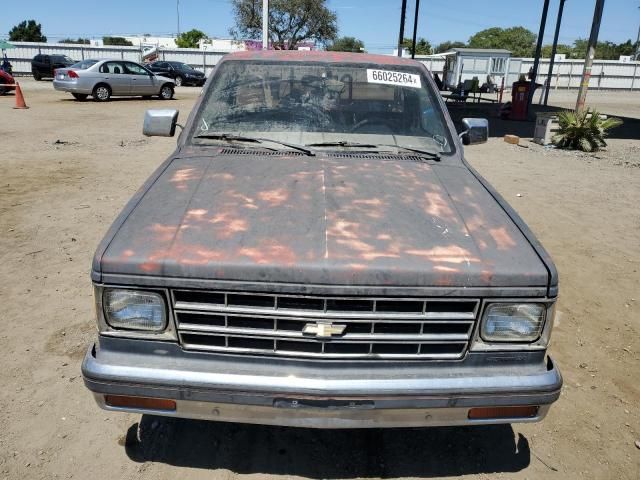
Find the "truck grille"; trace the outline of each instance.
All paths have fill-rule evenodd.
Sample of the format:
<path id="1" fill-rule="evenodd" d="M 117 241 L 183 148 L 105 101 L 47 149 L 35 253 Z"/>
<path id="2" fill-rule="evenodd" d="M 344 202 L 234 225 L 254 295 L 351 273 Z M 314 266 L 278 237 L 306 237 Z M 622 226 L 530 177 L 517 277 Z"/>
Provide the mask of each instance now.
<path id="1" fill-rule="evenodd" d="M 249 293 L 213 291 L 173 290 L 172 299 L 180 342 L 184 349 L 241 354 L 329 359 L 458 359 L 464 356 L 472 334 L 480 303 L 478 299 L 415 298 L 330 297 L 326 296 Z"/>

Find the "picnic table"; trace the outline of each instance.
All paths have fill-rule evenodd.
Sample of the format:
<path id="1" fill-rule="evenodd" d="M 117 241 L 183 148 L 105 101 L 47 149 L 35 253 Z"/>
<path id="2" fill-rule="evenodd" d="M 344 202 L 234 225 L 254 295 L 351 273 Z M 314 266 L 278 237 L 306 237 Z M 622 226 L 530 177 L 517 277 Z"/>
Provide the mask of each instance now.
<path id="1" fill-rule="evenodd" d="M 498 101 L 497 99 L 485 97 L 480 93 L 471 92 L 467 94 L 454 93 L 444 94 L 443 92 L 442 96 L 445 100 L 445 103 L 452 103 L 456 104 L 465 103 L 469 101 L 472 103 L 478 103 L 482 102 L 497 103 Z"/>

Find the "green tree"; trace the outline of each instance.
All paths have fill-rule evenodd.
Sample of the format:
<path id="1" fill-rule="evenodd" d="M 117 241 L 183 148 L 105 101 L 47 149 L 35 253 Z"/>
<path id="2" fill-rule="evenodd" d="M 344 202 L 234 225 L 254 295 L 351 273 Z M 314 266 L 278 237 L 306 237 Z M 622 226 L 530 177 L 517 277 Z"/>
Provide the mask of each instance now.
<path id="1" fill-rule="evenodd" d="M 466 47 L 466 43 L 459 41 L 446 41 L 439 44 L 435 47 L 435 49 L 434 53 L 442 53 L 450 50 L 454 48 L 462 48 Z"/>
<path id="2" fill-rule="evenodd" d="M 332 51 L 355 52 L 364 52 L 364 43 L 360 40 L 354 37 L 345 36 L 337 39 L 327 47 L 327 50 Z"/>
<path id="3" fill-rule="evenodd" d="M 202 38 L 207 38 L 207 35 L 203 32 L 196 29 L 191 30 L 183 33 L 178 36 L 175 41 L 177 46 L 180 48 L 198 48 L 199 42 Z"/>
<path id="4" fill-rule="evenodd" d="M 269 5 L 268 27 L 269 26 L 268 38 L 274 49 L 295 49 L 300 42 L 307 41 L 313 41 L 325 44 L 335 39 L 337 35 L 337 15 L 326 7 L 327 0 L 270 0 Z M 229 32 L 236 38 L 250 38 L 257 39 L 262 37 L 262 0 L 231 0 L 232 8 L 235 19 L 235 25 Z"/>
<path id="5" fill-rule="evenodd" d="M 415 53 L 417 55 L 430 55 L 432 52 L 432 48 L 431 44 L 427 40 L 423 38 L 419 38 L 416 42 L 416 46 Z M 413 53 L 413 46 L 411 38 L 404 38 L 402 43 L 402 47 L 408 49 L 410 53 Z"/>
<path id="6" fill-rule="evenodd" d="M 71 38 L 66 38 L 59 41 L 59 43 L 70 44 L 82 44 L 86 45 L 90 44 L 90 40 L 87 38 L 80 38 L 80 37 L 75 40 Z"/>
<path id="7" fill-rule="evenodd" d="M 635 45 L 630 39 L 625 42 L 620 44 L 616 44 L 610 41 L 598 42 L 596 46 L 595 55 L 595 59 L 614 60 L 618 60 L 620 56 L 625 55 L 632 56 L 635 52 Z M 573 51 L 573 58 L 585 59 L 588 45 L 588 40 L 584 39 L 578 39 L 574 42 Z"/>
<path id="8" fill-rule="evenodd" d="M 629 39 L 625 42 L 617 45 L 617 60 L 621 55 L 632 56 L 633 56 L 636 51 L 636 44 Z"/>
<path id="9" fill-rule="evenodd" d="M 497 49 L 506 49 L 511 51 L 514 57 L 529 57 L 534 55 L 536 39 L 536 34 L 523 27 L 517 27 L 505 28 L 495 27 L 483 30 L 470 37 L 468 44 L 470 48 Z"/>
<path id="10" fill-rule="evenodd" d="M 571 45 L 563 44 L 557 44 L 556 54 L 565 54 L 569 58 L 573 58 L 573 48 Z M 543 45 L 541 54 L 543 58 L 550 58 L 552 50 L 552 45 Z"/>
<path id="11" fill-rule="evenodd" d="M 25 20 L 12 28 L 9 32 L 9 41 L 41 42 L 47 42 L 47 37 L 42 34 L 42 26 L 34 20 Z"/>
<path id="12" fill-rule="evenodd" d="M 126 38 L 120 37 L 104 36 L 103 39 L 103 44 L 106 46 L 133 46 L 132 42 L 125 39 Z"/>

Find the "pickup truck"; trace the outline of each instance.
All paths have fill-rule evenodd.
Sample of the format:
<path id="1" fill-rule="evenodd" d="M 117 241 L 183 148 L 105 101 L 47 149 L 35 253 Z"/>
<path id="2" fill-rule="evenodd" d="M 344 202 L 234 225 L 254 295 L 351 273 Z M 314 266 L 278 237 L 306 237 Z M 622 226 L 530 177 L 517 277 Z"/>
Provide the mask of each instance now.
<path id="1" fill-rule="evenodd" d="M 488 123 L 486 119 L 464 118 L 458 135 L 427 68 L 414 60 L 357 53 L 263 51 L 228 54 L 216 66 L 178 137 L 176 150 L 162 163 L 124 208 L 99 245 L 92 266 L 98 333 L 97 341 L 88 348 L 82 367 L 84 383 L 105 410 L 222 421 L 322 428 L 401 427 L 534 422 L 542 419 L 559 396 L 563 378 L 548 352 L 559 278 L 551 258 L 515 211 L 465 160 L 463 146 L 488 141 Z M 143 130 L 146 135 L 173 136 L 177 128 L 178 110 L 147 110 Z"/>

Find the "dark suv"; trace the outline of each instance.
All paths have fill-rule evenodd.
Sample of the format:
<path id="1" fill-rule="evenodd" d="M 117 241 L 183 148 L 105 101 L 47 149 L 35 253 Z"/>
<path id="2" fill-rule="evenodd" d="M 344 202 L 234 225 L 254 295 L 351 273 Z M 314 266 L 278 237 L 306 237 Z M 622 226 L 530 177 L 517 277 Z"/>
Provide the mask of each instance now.
<path id="1" fill-rule="evenodd" d="M 191 67 L 185 63 L 172 61 L 157 61 L 147 65 L 150 70 L 161 75 L 162 76 L 174 79 L 175 84 L 176 86 L 189 85 L 200 86 L 204 85 L 206 78 L 204 73 Z"/>
<path id="2" fill-rule="evenodd" d="M 38 54 L 31 61 L 32 72 L 34 79 L 38 81 L 45 77 L 54 77 L 54 70 L 58 68 L 66 68 L 77 62 L 66 55 L 58 55 Z"/>

